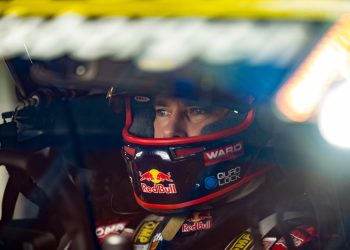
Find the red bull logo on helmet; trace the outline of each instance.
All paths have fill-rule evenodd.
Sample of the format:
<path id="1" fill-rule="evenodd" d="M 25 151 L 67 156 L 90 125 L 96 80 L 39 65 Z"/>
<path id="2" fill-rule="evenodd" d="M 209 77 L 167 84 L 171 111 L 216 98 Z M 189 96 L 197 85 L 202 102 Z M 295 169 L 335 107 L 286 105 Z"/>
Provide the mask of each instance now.
<path id="1" fill-rule="evenodd" d="M 176 187 L 175 184 L 173 184 L 165 185 L 161 183 L 173 182 L 170 172 L 166 173 L 164 173 L 156 169 L 152 169 L 148 171 L 143 173 L 139 171 L 140 181 L 140 182 L 145 181 L 152 182 L 154 186 L 150 186 L 144 183 L 141 183 L 141 188 L 143 192 L 148 193 L 158 193 L 173 194 L 177 193 Z"/>
<path id="2" fill-rule="evenodd" d="M 142 181 L 146 180 L 154 183 L 157 184 L 161 182 L 173 182 L 172 178 L 171 180 L 171 176 L 170 172 L 166 173 L 164 173 L 156 169 L 151 169 L 151 170 L 144 173 L 139 172 L 140 178 L 141 176 L 140 181 Z"/>

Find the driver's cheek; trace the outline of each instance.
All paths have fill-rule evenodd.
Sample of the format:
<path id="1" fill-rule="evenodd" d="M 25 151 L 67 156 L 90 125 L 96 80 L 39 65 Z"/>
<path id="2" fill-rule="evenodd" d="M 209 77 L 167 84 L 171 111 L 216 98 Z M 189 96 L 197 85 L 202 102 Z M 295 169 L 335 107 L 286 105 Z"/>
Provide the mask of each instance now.
<path id="1" fill-rule="evenodd" d="M 189 122 L 187 125 L 187 130 L 188 136 L 197 136 L 201 135 L 201 132 L 204 127 L 208 124 L 211 123 L 206 120 L 205 119 L 203 120 L 199 120 L 196 122 Z"/>
<path id="2" fill-rule="evenodd" d="M 187 133 L 189 137 L 196 136 L 200 135 L 200 134 L 202 127 L 201 127 L 196 124 L 190 124 L 187 129 Z"/>
<path id="3" fill-rule="evenodd" d="M 165 117 L 156 118 L 154 122 L 154 137 L 157 138 L 166 138 L 181 137 L 185 137 L 189 136 L 187 131 L 188 123 L 187 119 L 183 116 L 170 115 Z"/>

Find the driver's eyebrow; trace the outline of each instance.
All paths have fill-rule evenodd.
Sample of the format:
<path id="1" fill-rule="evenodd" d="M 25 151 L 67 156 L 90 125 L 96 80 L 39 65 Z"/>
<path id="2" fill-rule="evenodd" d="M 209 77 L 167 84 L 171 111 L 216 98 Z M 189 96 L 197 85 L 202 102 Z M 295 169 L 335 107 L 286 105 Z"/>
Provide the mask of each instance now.
<path id="1" fill-rule="evenodd" d="M 164 97 L 158 97 L 160 98 L 156 98 L 154 102 L 154 105 L 159 106 L 168 106 L 170 102 L 179 101 L 185 106 L 201 106 L 200 104 L 194 101 L 191 101 L 183 99 L 170 98 Z"/>
<path id="2" fill-rule="evenodd" d="M 154 103 L 154 105 L 159 106 L 168 106 L 169 101 L 167 99 L 163 98 L 157 98 Z"/>
<path id="3" fill-rule="evenodd" d="M 188 107 L 199 107 L 207 109 L 212 109 L 215 107 L 207 103 L 196 101 L 189 100 L 185 100 L 183 101 L 185 106 Z"/>
<path id="4" fill-rule="evenodd" d="M 202 107 L 207 109 L 211 109 L 214 108 L 210 105 L 200 102 L 192 100 L 183 99 L 179 99 L 183 104 L 186 107 Z M 156 106 L 161 106 L 165 107 L 169 106 L 169 102 L 171 102 L 168 98 L 164 97 L 160 97 L 160 98 L 155 99 L 154 104 Z"/>

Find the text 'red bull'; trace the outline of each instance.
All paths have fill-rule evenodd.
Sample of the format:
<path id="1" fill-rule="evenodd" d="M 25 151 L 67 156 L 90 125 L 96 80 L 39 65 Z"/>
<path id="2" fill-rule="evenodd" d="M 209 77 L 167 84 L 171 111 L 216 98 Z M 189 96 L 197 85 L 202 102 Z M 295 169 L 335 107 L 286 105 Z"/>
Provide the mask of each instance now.
<path id="1" fill-rule="evenodd" d="M 172 181 L 170 171 L 166 174 L 156 169 L 151 169 L 151 170 L 144 173 L 139 172 L 140 180 L 140 181 L 144 181 L 153 182 L 154 186 L 150 186 L 144 183 L 141 183 L 141 188 L 144 193 L 151 193 L 168 194 L 172 194 L 177 193 L 176 187 L 175 184 L 170 184 L 167 186 L 159 183 L 170 182 L 174 182 Z"/>
<path id="2" fill-rule="evenodd" d="M 204 230 L 210 229 L 212 225 L 212 218 L 208 211 L 203 213 L 201 212 L 194 212 L 192 216 L 186 219 L 182 226 L 182 232 L 187 233 L 185 232 L 190 232 Z"/>

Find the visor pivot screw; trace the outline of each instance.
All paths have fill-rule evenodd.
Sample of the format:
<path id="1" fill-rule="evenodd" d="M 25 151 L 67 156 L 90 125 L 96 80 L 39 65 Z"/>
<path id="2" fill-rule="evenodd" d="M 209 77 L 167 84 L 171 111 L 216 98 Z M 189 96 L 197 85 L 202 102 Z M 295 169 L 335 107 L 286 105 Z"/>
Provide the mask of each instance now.
<path id="1" fill-rule="evenodd" d="M 76 68 L 75 73 L 76 71 L 76 75 L 81 76 L 85 74 L 86 73 L 86 69 L 84 65 L 80 65 Z"/>

